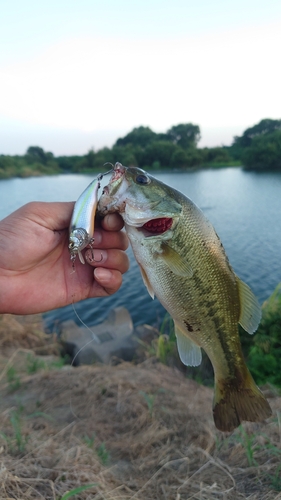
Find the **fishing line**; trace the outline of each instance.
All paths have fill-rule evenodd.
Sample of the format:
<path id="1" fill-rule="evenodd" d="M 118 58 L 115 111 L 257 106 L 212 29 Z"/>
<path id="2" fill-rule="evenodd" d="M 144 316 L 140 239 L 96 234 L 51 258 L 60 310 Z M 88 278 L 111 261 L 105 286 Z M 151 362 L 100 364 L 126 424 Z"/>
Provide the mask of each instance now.
<path id="1" fill-rule="evenodd" d="M 99 344 L 101 344 L 101 342 L 99 338 L 88 325 L 86 325 L 77 312 L 74 306 L 74 302 L 71 303 L 72 307 L 75 314 L 78 319 L 84 327 L 89 330 L 93 337 L 93 339 L 89 342 L 95 341 Z M 73 365 L 73 363 L 77 355 L 78 355 L 82 348 L 81 348 L 75 356 L 72 362 Z M 85 344 L 85 346 L 89 344 Z"/>
<path id="2" fill-rule="evenodd" d="M 101 344 L 101 342 L 99 338 L 88 325 L 86 325 L 77 312 L 74 306 L 74 303 L 72 299 L 72 308 L 76 316 L 83 326 L 87 328 L 90 332 L 92 334 L 93 338 L 90 340 L 83 346 L 77 351 L 70 365 L 73 369 L 75 360 L 79 354 L 83 351 L 83 349 L 90 345 L 91 343 L 95 342 L 99 344 Z M 72 401 L 72 390 L 70 393 L 69 406 L 70 404 L 70 410 L 74 417 L 80 420 L 82 419 L 77 415 L 76 414 L 73 408 Z"/>
<path id="3" fill-rule="evenodd" d="M 72 295 L 72 303 L 71 303 L 73 311 L 81 324 L 91 333 L 92 339 L 90 340 L 83 346 L 78 350 L 73 358 L 70 366 L 73 367 L 75 361 L 77 357 L 83 350 L 85 348 L 94 342 L 97 344 L 101 344 L 101 340 L 94 332 L 82 319 L 79 315 L 74 305 L 74 295 Z M 98 186 L 98 190 L 100 187 L 100 182 L 104 176 L 112 172 L 114 168 L 113 163 L 107 162 L 102 166 L 109 165 L 112 167 L 108 172 L 102 173 L 97 176 Z M 94 240 L 92 237 L 88 244 L 91 250 L 92 262 L 100 262 L 103 260 L 103 256 L 101 253 L 101 257 L 98 261 L 94 257 L 94 250 L 93 248 Z M 75 274 L 75 266 L 76 254 L 71 254 L 70 259 L 72 267 L 71 275 Z M 75 413 L 73 409 L 72 402 L 72 393 L 70 393 L 70 409 L 74 417 L 78 419 L 79 417 Z M 81 253 L 78 253 L 80 261 L 85 265 L 85 262 Z"/>

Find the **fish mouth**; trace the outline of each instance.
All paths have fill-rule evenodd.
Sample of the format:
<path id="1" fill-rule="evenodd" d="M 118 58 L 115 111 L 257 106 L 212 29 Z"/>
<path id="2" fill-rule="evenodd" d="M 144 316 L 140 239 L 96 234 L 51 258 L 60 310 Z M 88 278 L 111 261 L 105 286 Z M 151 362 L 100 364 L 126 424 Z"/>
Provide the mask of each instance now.
<path id="1" fill-rule="evenodd" d="M 114 166 L 113 168 L 113 172 L 109 182 L 103 189 L 103 193 L 102 194 L 108 195 L 118 189 L 117 188 L 117 187 L 120 183 L 120 179 L 124 176 L 126 169 L 121 163 L 117 162 Z"/>
<path id="2" fill-rule="evenodd" d="M 170 217 L 164 217 L 152 218 L 148 220 L 147 216 L 143 216 L 142 212 L 149 208 L 149 212 L 158 205 L 160 200 L 158 200 L 151 205 L 151 203 L 146 206 L 145 204 L 140 207 L 133 201 L 125 198 L 121 202 L 115 196 L 126 173 L 126 172 L 131 170 L 118 162 L 114 165 L 111 178 L 107 186 L 104 187 L 102 195 L 102 201 L 99 202 L 99 211 L 104 215 L 111 212 L 118 211 L 123 215 L 124 220 L 129 226 L 133 226 L 139 231 L 141 231 L 144 237 L 153 237 L 164 234 L 172 227 L 174 220 Z M 130 211 L 124 215 L 126 205 L 130 206 Z M 134 217 L 136 210 L 138 213 L 138 208 L 140 208 L 140 214 L 136 217 Z"/>
<path id="3" fill-rule="evenodd" d="M 117 162 L 118 163 L 115 163 L 112 176 L 110 180 L 110 183 L 112 183 L 118 180 L 124 175 L 126 168 L 121 163 Z"/>
<path id="4" fill-rule="evenodd" d="M 147 236 L 156 236 L 164 233 L 170 229 L 173 223 L 173 219 L 171 218 L 164 217 L 160 218 L 152 219 L 148 221 L 140 227 L 141 230 L 149 233 Z"/>

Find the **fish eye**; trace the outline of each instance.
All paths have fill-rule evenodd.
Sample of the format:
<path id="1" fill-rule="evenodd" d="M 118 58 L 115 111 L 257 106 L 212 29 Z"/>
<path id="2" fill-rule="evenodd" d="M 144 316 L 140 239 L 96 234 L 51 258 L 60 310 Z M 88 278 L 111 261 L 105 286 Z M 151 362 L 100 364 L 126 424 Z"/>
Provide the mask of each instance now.
<path id="1" fill-rule="evenodd" d="M 135 179 L 138 184 L 146 185 L 150 183 L 150 181 L 149 177 L 148 177 L 144 174 L 140 174 L 136 176 L 136 179 Z"/>

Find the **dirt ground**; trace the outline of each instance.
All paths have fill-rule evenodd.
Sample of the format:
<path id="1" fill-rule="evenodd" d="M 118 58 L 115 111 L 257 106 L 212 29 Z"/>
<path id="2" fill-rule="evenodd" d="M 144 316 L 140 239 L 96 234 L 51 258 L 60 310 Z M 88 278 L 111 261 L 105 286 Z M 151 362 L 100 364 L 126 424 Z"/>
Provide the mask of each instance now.
<path id="1" fill-rule="evenodd" d="M 188 379 L 178 369 L 165 366 L 152 357 L 139 364 L 121 363 L 114 366 L 92 366 L 74 367 L 60 363 L 59 348 L 55 338 L 43 335 L 40 317 L 0 316 L 0 396 L 1 400 L 0 421 L 0 499 L 46 499 L 145 500 L 234 499 L 263 500 L 281 499 L 281 399 L 273 388 L 264 388 L 273 410 L 273 417 L 266 422 L 257 424 L 245 424 L 231 434 L 224 434 L 215 429 L 212 417 L 212 402 L 213 390 Z"/>

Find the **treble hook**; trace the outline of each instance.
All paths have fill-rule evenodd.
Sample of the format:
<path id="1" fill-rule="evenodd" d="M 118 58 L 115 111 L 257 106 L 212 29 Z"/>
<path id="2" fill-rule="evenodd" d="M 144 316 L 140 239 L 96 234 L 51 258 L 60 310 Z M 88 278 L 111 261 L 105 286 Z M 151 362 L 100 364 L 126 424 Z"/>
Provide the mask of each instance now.
<path id="1" fill-rule="evenodd" d="M 101 253 L 101 258 L 98 260 L 97 261 L 94 257 L 94 250 L 90 245 L 91 253 L 91 259 L 88 259 L 92 262 L 96 262 L 98 263 L 102 261 L 103 260 L 103 256 Z"/>

